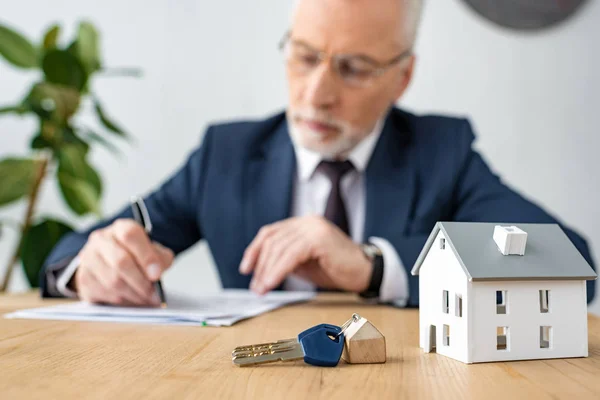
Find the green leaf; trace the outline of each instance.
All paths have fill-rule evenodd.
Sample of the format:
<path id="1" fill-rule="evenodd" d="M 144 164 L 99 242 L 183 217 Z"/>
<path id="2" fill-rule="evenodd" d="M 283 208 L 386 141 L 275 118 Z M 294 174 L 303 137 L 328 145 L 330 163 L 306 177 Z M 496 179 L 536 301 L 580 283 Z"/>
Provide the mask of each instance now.
<path id="1" fill-rule="evenodd" d="M 78 215 L 84 215 L 91 212 L 100 215 L 100 200 L 102 193 L 102 183 L 98 174 L 92 166 L 88 164 L 85 158 L 85 153 L 80 146 L 74 145 L 66 145 L 57 154 L 59 163 L 58 174 L 58 180 L 61 191 L 65 200 L 71 209 Z"/>
<path id="2" fill-rule="evenodd" d="M 42 67 L 47 81 L 53 83 L 68 86 L 76 89 L 80 91 L 85 87 L 88 77 L 86 71 L 77 57 L 67 50 L 59 50 L 55 49 L 47 52 L 43 58 L 42 63 Z"/>
<path id="3" fill-rule="evenodd" d="M 70 145 L 78 146 L 81 154 L 85 157 L 89 151 L 90 145 L 82 138 L 81 138 L 73 128 L 69 126 L 65 126 L 62 131 L 63 135 L 63 143 Z"/>
<path id="4" fill-rule="evenodd" d="M 33 184 L 34 184 L 38 168 L 37 162 L 32 159 L 28 159 L 6 158 L 0 162 L 0 206 L 13 202 L 23 197 L 29 193 Z"/>
<path id="5" fill-rule="evenodd" d="M 88 152 L 90 147 L 86 140 L 85 140 L 78 135 L 73 128 L 69 126 L 59 127 L 55 127 L 55 134 L 51 136 L 47 134 L 38 133 L 31 141 L 30 145 L 31 149 L 39 150 L 48 148 L 58 152 L 62 146 L 74 146 L 78 147 L 80 152 L 85 156 Z M 42 125 L 41 131 L 44 132 L 44 125 Z"/>
<path id="6" fill-rule="evenodd" d="M 0 53 L 8 62 L 17 67 L 24 68 L 34 68 L 38 66 L 38 53 L 32 44 L 24 37 L 20 34 L 4 26 L 0 25 Z"/>
<path id="7" fill-rule="evenodd" d="M 92 184 L 96 191 L 100 194 L 102 193 L 102 186 L 101 181 L 97 173 L 91 165 L 86 161 L 86 152 L 79 145 L 73 144 L 69 144 L 62 147 L 58 153 L 59 171 L 80 179 L 84 180 Z"/>
<path id="8" fill-rule="evenodd" d="M 30 144 L 30 148 L 33 149 L 38 150 L 46 148 L 50 148 L 50 149 L 54 148 L 54 147 L 53 143 L 44 138 L 41 134 L 37 134 L 32 140 Z"/>
<path id="9" fill-rule="evenodd" d="M 96 171 L 87 161 L 83 151 L 80 146 L 74 145 L 67 145 L 61 149 L 59 157 L 59 172 L 64 172 L 72 176 L 90 183 L 99 196 L 102 194 L 102 183 L 98 173 Z"/>
<path id="10" fill-rule="evenodd" d="M 24 102 L 24 106 L 30 109 L 44 120 L 52 120 L 62 125 L 66 124 L 79 108 L 81 98 L 79 93 L 75 88 L 53 83 L 42 82 L 34 85 Z"/>
<path id="11" fill-rule="evenodd" d="M 44 219 L 43 221 L 30 227 L 23 236 L 23 241 L 21 249 L 21 258 L 26 276 L 29 282 L 32 287 L 37 287 L 40 272 L 45 261 L 51 251 L 63 236 L 73 231 L 73 228 L 60 221 L 49 219 Z"/>
<path id="12" fill-rule="evenodd" d="M 88 128 L 85 128 L 85 134 L 87 137 L 88 141 L 94 141 L 105 147 L 108 151 L 118 156 L 122 156 L 122 153 L 119 148 L 109 141 L 100 135 L 92 131 Z"/>
<path id="13" fill-rule="evenodd" d="M 127 134 L 119 127 L 107 117 L 98 99 L 94 98 L 94 107 L 96 111 L 98 117 L 103 125 L 110 131 L 122 137 L 127 138 Z"/>
<path id="14" fill-rule="evenodd" d="M 61 29 L 59 25 L 53 25 L 53 26 L 49 28 L 46 34 L 44 35 L 43 46 L 44 49 L 47 50 L 55 49 L 57 47 L 57 43 L 60 32 L 60 28 Z"/>
<path id="15" fill-rule="evenodd" d="M 99 207 L 99 196 L 91 184 L 67 174 L 59 172 L 58 177 L 59 186 L 62 194 L 65 200 L 72 211 L 81 216 L 91 213 L 98 215 L 100 214 Z"/>
<path id="16" fill-rule="evenodd" d="M 87 74 L 89 75 L 99 70 L 101 66 L 99 44 L 99 36 L 97 31 L 91 23 L 87 22 L 80 22 L 77 40 L 76 53 Z"/>

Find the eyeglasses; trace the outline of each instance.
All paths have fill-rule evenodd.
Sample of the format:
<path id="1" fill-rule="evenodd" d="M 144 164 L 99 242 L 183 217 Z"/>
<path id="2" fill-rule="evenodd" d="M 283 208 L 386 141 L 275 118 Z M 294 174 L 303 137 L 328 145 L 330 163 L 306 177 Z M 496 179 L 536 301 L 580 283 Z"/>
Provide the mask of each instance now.
<path id="1" fill-rule="evenodd" d="M 368 86 L 378 77 L 384 74 L 387 70 L 408 57 L 412 55 L 412 49 L 407 50 L 390 60 L 386 62 L 381 63 L 367 56 L 361 55 L 343 54 L 331 55 L 313 48 L 304 42 L 292 38 L 288 31 L 281 41 L 279 47 L 283 53 L 290 68 L 297 73 L 306 75 L 313 71 L 320 63 L 325 61 L 330 57 L 334 70 L 347 86 L 358 87 L 364 87 Z"/>

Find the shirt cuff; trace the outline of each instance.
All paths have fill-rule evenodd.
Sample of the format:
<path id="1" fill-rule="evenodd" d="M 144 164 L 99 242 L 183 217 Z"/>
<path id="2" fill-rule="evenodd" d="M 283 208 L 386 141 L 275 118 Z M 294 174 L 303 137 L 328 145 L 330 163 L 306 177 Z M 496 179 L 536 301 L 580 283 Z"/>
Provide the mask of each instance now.
<path id="1" fill-rule="evenodd" d="M 62 295 L 66 297 L 73 298 L 77 298 L 77 293 L 68 288 L 68 285 L 80 264 L 79 257 L 75 257 L 63 271 L 61 271 L 57 278 L 56 285 L 57 291 Z"/>
<path id="2" fill-rule="evenodd" d="M 408 276 L 403 264 L 397 252 L 391 243 L 384 239 L 375 237 L 370 237 L 369 241 L 380 249 L 383 255 L 384 267 L 382 282 L 380 290 L 379 302 L 390 303 L 398 307 L 406 307 L 410 295 L 409 291 Z"/>

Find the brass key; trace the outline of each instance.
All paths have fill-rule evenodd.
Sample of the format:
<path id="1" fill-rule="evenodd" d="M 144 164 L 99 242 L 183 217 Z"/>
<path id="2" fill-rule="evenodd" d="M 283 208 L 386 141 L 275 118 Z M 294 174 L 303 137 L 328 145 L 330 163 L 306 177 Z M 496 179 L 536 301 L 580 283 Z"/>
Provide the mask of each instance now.
<path id="1" fill-rule="evenodd" d="M 300 333 L 297 338 L 280 340 L 275 342 L 237 346 L 232 353 L 232 360 L 235 365 L 246 366 L 279 361 L 289 361 L 302 359 L 309 364 L 324 366 L 335 366 L 339 360 L 344 343 L 344 338 L 343 334 L 349 326 L 360 318 L 356 313 L 340 327 L 333 325 L 321 324 Z M 316 342 L 321 342 L 325 347 L 320 346 L 318 351 L 314 347 Z"/>
<path id="2" fill-rule="evenodd" d="M 242 366 L 281 361 L 290 361 L 304 358 L 304 353 L 300 344 L 297 339 L 288 339 L 275 342 L 235 347 L 232 353 L 232 359 L 234 364 Z"/>

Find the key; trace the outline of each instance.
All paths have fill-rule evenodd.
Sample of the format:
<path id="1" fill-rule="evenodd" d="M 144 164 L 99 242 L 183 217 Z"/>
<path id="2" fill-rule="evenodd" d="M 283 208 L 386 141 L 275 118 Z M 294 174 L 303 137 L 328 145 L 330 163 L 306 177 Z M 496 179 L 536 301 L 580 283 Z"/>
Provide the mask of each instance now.
<path id="1" fill-rule="evenodd" d="M 234 349 L 234 353 L 237 351 L 247 351 L 254 350 L 259 351 L 263 349 L 274 345 L 285 344 L 291 342 L 296 343 L 309 333 L 321 328 L 324 326 L 331 326 L 337 329 L 335 325 L 320 324 L 306 330 L 302 332 L 298 335 L 298 339 L 286 339 L 268 343 L 258 344 L 243 346 L 239 346 Z M 344 323 L 341 327 L 340 331 L 335 336 L 339 336 L 345 332 L 351 324 L 359 321 L 361 317 L 358 314 L 354 313 L 351 318 Z"/>
<path id="2" fill-rule="evenodd" d="M 312 365 L 333 367 L 337 365 L 341 356 L 344 345 L 344 339 L 342 328 L 334 325 L 325 324 L 321 324 L 308 329 L 299 334 L 297 339 L 287 339 L 274 342 L 236 347 L 232 353 L 232 357 L 233 363 L 240 366 L 244 366 L 281 361 L 289 361 L 302 359 L 307 363 Z"/>
<path id="3" fill-rule="evenodd" d="M 324 326 L 330 326 L 325 324 L 320 324 L 308 329 L 304 331 L 299 334 L 297 339 L 286 339 L 273 342 L 243 346 L 239 346 L 235 348 L 232 354 L 237 352 L 244 351 L 259 351 L 264 350 L 270 348 L 275 348 L 281 345 L 294 344 L 298 343 L 303 337 L 312 332 L 316 330 L 320 329 Z M 342 326 L 342 330 L 335 335 L 339 337 L 339 334 L 344 332 L 346 326 Z M 333 324 L 332 327 L 336 328 Z"/>

